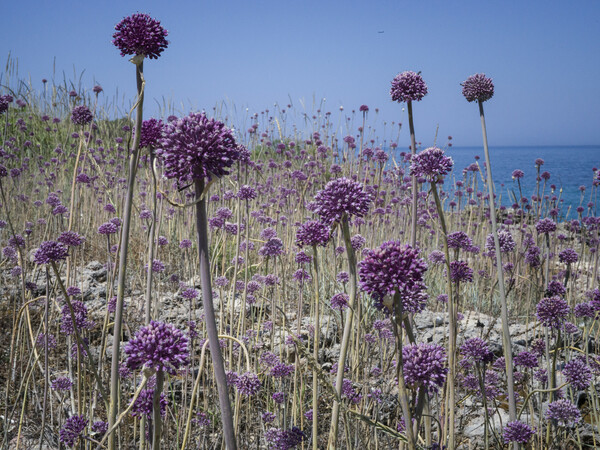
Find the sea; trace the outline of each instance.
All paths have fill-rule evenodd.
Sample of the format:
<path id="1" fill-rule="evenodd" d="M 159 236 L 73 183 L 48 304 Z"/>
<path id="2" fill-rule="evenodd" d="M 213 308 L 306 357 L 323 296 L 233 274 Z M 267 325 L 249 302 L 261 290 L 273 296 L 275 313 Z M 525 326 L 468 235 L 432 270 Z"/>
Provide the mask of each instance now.
<path id="1" fill-rule="evenodd" d="M 600 211 L 596 206 L 598 187 L 592 190 L 593 177 L 598 178 L 599 172 L 594 172 L 595 167 L 600 169 L 600 145 L 596 146 L 494 146 L 489 148 L 496 195 L 500 197 L 503 205 L 509 207 L 520 197 L 518 184 L 512 177 L 513 170 L 518 169 L 524 171 L 524 176 L 520 181 L 523 196 L 530 198 L 537 193 L 536 186 L 537 171 L 535 164 L 536 159 L 541 158 L 544 162 L 539 172 L 550 172 L 550 177 L 546 184 L 544 195 L 555 195 L 561 199 L 561 215 L 563 219 L 573 219 L 579 217 L 575 209 L 581 205 L 586 209 L 584 215 L 599 215 Z M 454 161 L 453 179 L 461 179 L 463 169 L 477 161 L 482 168 L 485 157 L 483 147 L 453 147 L 446 148 L 446 154 L 452 157 Z M 551 184 L 556 186 L 555 194 L 551 194 Z M 594 205 L 588 213 L 588 206 L 590 202 Z M 583 194 L 580 187 L 585 187 Z"/>

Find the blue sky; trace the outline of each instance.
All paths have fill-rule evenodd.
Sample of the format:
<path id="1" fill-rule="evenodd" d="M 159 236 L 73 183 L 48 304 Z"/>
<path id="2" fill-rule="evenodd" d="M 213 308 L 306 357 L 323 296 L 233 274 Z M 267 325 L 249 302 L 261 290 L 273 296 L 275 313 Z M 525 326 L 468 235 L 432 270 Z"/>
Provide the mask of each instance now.
<path id="1" fill-rule="evenodd" d="M 414 107 L 417 139 L 430 146 L 439 124 L 439 144 L 448 134 L 454 136 L 454 145 L 481 145 L 481 135 L 477 107 L 462 98 L 460 83 L 471 74 L 482 71 L 495 80 L 495 96 L 485 104 L 490 145 L 600 144 L 600 1 L 576 1 L 369 1 L 202 1 L 167 1 L 57 1 L 8 2 L 0 18 L 0 58 L 10 54 L 18 60 L 20 77 L 31 77 L 32 85 L 42 88 L 41 78 L 52 79 L 55 60 L 57 82 L 83 72 L 82 87 L 90 90 L 96 82 L 102 85 L 107 96 L 130 101 L 135 92 L 134 66 L 110 44 L 114 26 L 126 15 L 143 11 L 158 19 L 169 32 L 170 45 L 159 60 L 146 60 L 145 71 L 147 82 L 147 116 L 158 113 L 157 101 L 170 100 L 179 114 L 202 108 L 209 110 L 218 102 L 225 101 L 237 121 L 247 112 L 251 113 L 292 102 L 296 110 L 311 112 L 314 104 L 326 98 L 322 108 L 340 119 L 339 105 L 347 113 L 363 104 L 369 105 L 372 122 L 374 109 L 379 108 L 374 133 L 383 132 L 383 122 L 401 122 L 407 124 L 406 112 L 389 98 L 390 82 L 396 74 L 405 70 L 421 71 L 430 93 Z M 400 145 L 409 145 L 407 125 L 400 137 Z"/>

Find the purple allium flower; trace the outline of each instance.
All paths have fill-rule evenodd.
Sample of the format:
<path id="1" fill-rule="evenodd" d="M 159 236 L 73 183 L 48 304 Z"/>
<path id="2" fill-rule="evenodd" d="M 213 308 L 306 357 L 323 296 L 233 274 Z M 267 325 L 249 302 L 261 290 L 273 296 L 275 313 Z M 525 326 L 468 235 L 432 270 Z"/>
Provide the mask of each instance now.
<path id="1" fill-rule="evenodd" d="M 269 450 L 291 450 L 301 444 L 305 437 L 302 431 L 297 427 L 293 427 L 288 430 L 284 430 L 275 428 L 271 428 L 263 433 L 269 445 Z"/>
<path id="2" fill-rule="evenodd" d="M 362 217 L 367 213 L 372 200 L 369 194 L 364 191 L 362 184 L 345 177 L 329 181 L 324 188 L 315 195 L 316 204 L 314 212 L 319 215 L 326 224 L 331 224 L 340 221 L 345 217 L 350 218 L 353 216 Z"/>
<path id="3" fill-rule="evenodd" d="M 156 148 L 162 135 L 162 131 L 164 126 L 162 120 L 158 120 L 152 118 L 143 121 L 141 129 L 140 141 L 139 148 Z"/>
<path id="4" fill-rule="evenodd" d="M 92 327 L 96 324 L 88 319 L 88 310 L 82 301 L 72 301 L 73 313 L 75 321 L 75 325 L 78 330 L 94 328 Z M 71 335 L 75 332 L 69 306 L 65 304 L 62 309 L 61 314 L 61 332 L 67 335 Z"/>
<path id="5" fill-rule="evenodd" d="M 517 420 L 518 421 L 508 422 L 503 431 L 503 437 L 506 442 L 515 442 L 523 444 L 527 443 L 536 432 L 527 424 Z"/>
<path id="6" fill-rule="evenodd" d="M 9 107 L 9 104 L 13 102 L 13 97 L 9 95 L 4 95 L 0 96 L 0 114 L 1 114 L 7 111 Z"/>
<path id="7" fill-rule="evenodd" d="M 352 248 L 356 251 L 362 248 L 366 242 L 366 240 L 362 235 L 358 234 L 356 235 L 351 237 L 351 244 Z"/>
<path id="8" fill-rule="evenodd" d="M 312 262 L 312 257 L 301 250 L 302 251 L 297 252 L 295 257 L 295 261 L 299 264 L 308 264 Z"/>
<path id="9" fill-rule="evenodd" d="M 343 379 L 342 390 L 342 397 L 347 399 L 351 402 L 357 404 L 362 398 L 359 391 L 355 389 L 353 384 L 351 380 L 347 379 Z"/>
<path id="10" fill-rule="evenodd" d="M 447 357 L 443 347 L 436 344 L 419 343 L 406 345 L 402 348 L 404 375 L 405 381 L 408 387 L 415 388 L 420 385 L 424 386 L 430 391 L 437 391 L 444 383 L 449 369 L 445 367 Z"/>
<path id="11" fill-rule="evenodd" d="M 473 244 L 472 241 L 465 232 L 461 231 L 456 232 L 448 233 L 447 237 L 448 247 L 454 249 L 458 249 L 467 250 L 471 248 Z"/>
<path id="12" fill-rule="evenodd" d="M 329 228 L 321 222 L 313 220 L 310 220 L 300 225 L 296 233 L 296 243 L 299 247 L 308 246 L 318 246 L 316 245 L 326 246 L 329 239 Z"/>
<path id="13" fill-rule="evenodd" d="M 118 232 L 118 226 L 111 222 L 107 222 L 99 226 L 98 231 L 97 229 L 98 234 L 107 235 L 113 234 Z"/>
<path id="14" fill-rule="evenodd" d="M 538 367 L 538 356 L 533 353 L 526 351 L 522 351 L 514 357 L 513 361 L 515 366 L 521 366 L 527 368 L 534 368 Z"/>
<path id="15" fill-rule="evenodd" d="M 281 404 L 285 401 L 286 395 L 284 392 L 276 392 L 272 394 L 272 398 L 277 404 Z"/>
<path id="16" fill-rule="evenodd" d="M 565 249 L 559 253 L 559 261 L 568 264 L 572 264 L 577 262 L 578 260 L 578 254 L 572 248 L 569 248 Z"/>
<path id="17" fill-rule="evenodd" d="M 91 428 L 92 432 L 93 432 L 98 436 L 104 436 L 108 430 L 108 423 L 103 421 L 96 421 L 92 424 Z"/>
<path id="18" fill-rule="evenodd" d="M 243 185 L 239 190 L 237 194 L 237 197 L 241 200 L 252 200 L 256 198 L 257 198 L 258 194 L 257 195 L 256 189 L 251 186 L 247 185 Z"/>
<path id="19" fill-rule="evenodd" d="M 266 411 L 261 414 L 261 419 L 266 423 L 271 423 L 275 420 L 276 416 L 275 414 L 268 411 Z"/>
<path id="20" fill-rule="evenodd" d="M 58 242 L 71 247 L 76 247 L 80 245 L 85 241 L 84 237 L 76 232 L 70 231 L 62 232 L 58 238 Z"/>
<path id="21" fill-rule="evenodd" d="M 47 340 L 48 350 L 50 351 L 56 348 L 57 346 L 57 342 L 55 337 L 52 333 L 47 335 Z M 36 341 L 36 346 L 41 349 L 45 349 L 44 348 L 46 344 L 46 334 L 44 333 L 40 333 L 37 338 Z"/>
<path id="22" fill-rule="evenodd" d="M 515 179 L 520 179 L 524 177 L 524 172 L 521 170 L 517 169 L 512 172 L 512 178 Z"/>
<path id="23" fill-rule="evenodd" d="M 483 103 L 493 97 L 494 91 L 494 86 L 491 78 L 486 77 L 485 74 L 480 73 L 469 76 L 462 84 L 463 88 L 462 93 L 468 102 L 478 101 Z"/>
<path id="24" fill-rule="evenodd" d="M 127 365 L 132 369 L 137 369 L 143 366 L 166 371 L 173 374 L 181 367 L 187 365 L 189 356 L 188 347 L 188 339 L 181 330 L 177 329 L 173 325 L 155 321 L 151 321 L 149 325 L 142 327 L 126 345 L 124 351 L 128 354 Z"/>
<path id="25" fill-rule="evenodd" d="M 349 282 L 349 274 L 343 270 L 336 275 L 336 280 L 340 283 L 344 284 Z"/>
<path id="26" fill-rule="evenodd" d="M 156 155 L 163 160 L 165 177 L 170 178 L 176 178 L 180 180 L 212 178 L 213 176 L 220 177 L 229 173 L 228 169 L 240 158 L 240 148 L 236 143 L 232 131 L 221 122 L 212 119 L 208 119 L 204 113 L 190 113 L 189 115 L 167 124 L 164 128 L 163 137 L 160 141 L 161 147 L 156 150 Z"/>
<path id="27" fill-rule="evenodd" d="M 261 383 L 258 377 L 255 373 L 250 372 L 246 372 L 238 377 L 235 384 L 239 392 L 246 396 L 250 396 L 254 395 L 260 391 L 261 387 Z"/>
<path id="28" fill-rule="evenodd" d="M 161 26 L 159 21 L 152 19 L 149 15 L 137 13 L 123 19 L 120 23 L 115 26 L 116 31 L 113 35 L 113 44 L 121 51 L 121 56 L 130 55 L 143 55 L 152 59 L 157 59 L 168 44 L 166 37 L 169 33 Z"/>
<path id="29" fill-rule="evenodd" d="M 584 390 L 588 388 L 592 379 L 592 373 L 590 368 L 586 363 L 583 357 L 578 357 L 565 364 L 562 372 L 567 382 L 571 384 L 576 390 Z"/>
<path id="30" fill-rule="evenodd" d="M 438 250 L 433 250 L 428 256 L 429 261 L 433 264 L 436 265 L 440 265 L 445 263 L 445 258 L 444 253 Z"/>
<path id="31" fill-rule="evenodd" d="M 270 239 L 259 249 L 258 254 L 264 257 L 274 257 L 282 255 L 284 253 L 284 249 L 282 240 L 276 237 Z"/>
<path id="32" fill-rule="evenodd" d="M 192 244 L 191 240 L 187 239 L 185 239 L 180 242 L 179 247 L 182 249 L 187 249 L 191 248 Z"/>
<path id="33" fill-rule="evenodd" d="M 501 253 L 507 253 L 513 251 L 516 246 L 516 244 L 511 234 L 507 231 L 503 230 L 498 230 L 498 236 Z M 495 256 L 495 249 L 494 238 L 493 234 L 489 234 L 486 239 L 486 250 Z"/>
<path id="34" fill-rule="evenodd" d="M 428 92 L 427 86 L 420 74 L 410 71 L 406 71 L 399 74 L 392 80 L 390 94 L 393 101 L 401 102 L 416 101 L 420 101 Z"/>
<path id="35" fill-rule="evenodd" d="M 72 122 L 77 125 L 84 125 L 88 124 L 93 120 L 93 116 L 91 112 L 88 107 L 84 105 L 75 106 L 72 111 L 71 118 Z"/>
<path id="36" fill-rule="evenodd" d="M 557 226 L 555 222 L 548 218 L 545 218 L 538 221 L 535 226 L 538 233 L 541 234 L 545 234 L 553 232 L 556 230 Z"/>
<path id="37" fill-rule="evenodd" d="M 65 392 L 70 390 L 73 385 L 73 383 L 71 379 L 67 377 L 61 377 L 57 378 L 51 382 L 51 388 L 56 391 L 60 391 Z"/>
<path id="38" fill-rule="evenodd" d="M 546 412 L 546 418 L 549 420 L 554 420 L 558 422 L 559 426 L 571 426 L 581 421 L 581 413 L 577 406 L 571 403 L 569 400 L 561 399 L 548 404 L 548 408 Z"/>
<path id="39" fill-rule="evenodd" d="M 349 297 L 347 294 L 343 293 L 338 293 L 334 295 L 333 295 L 330 301 L 331 308 L 334 309 L 341 311 L 345 310 L 348 306 Z"/>
<path id="40" fill-rule="evenodd" d="M 566 318 L 569 313 L 570 309 L 566 301 L 559 297 L 556 296 L 552 297 L 548 297 L 544 298 L 538 303 L 536 316 L 543 325 L 550 328 L 560 328 L 566 319 Z"/>
<path id="41" fill-rule="evenodd" d="M 57 262 L 61 260 L 65 260 L 68 255 L 68 248 L 63 244 L 56 241 L 46 241 L 41 243 L 40 247 L 36 251 L 34 255 L 34 262 L 37 264 L 48 264 L 52 262 Z"/>
<path id="42" fill-rule="evenodd" d="M 131 411 L 131 415 L 134 417 L 143 417 L 150 418 L 153 413 L 153 407 L 154 387 L 149 389 L 143 389 L 134 404 Z M 168 404 L 168 401 L 163 392 L 162 394 L 161 392 L 159 401 L 160 403 L 160 414 L 164 417 L 166 413 L 166 408 Z"/>
<path id="43" fill-rule="evenodd" d="M 473 282 L 473 270 L 469 267 L 467 263 L 463 261 L 452 261 L 450 264 L 450 277 L 451 281 L 455 283 L 464 282 Z"/>
<path id="44" fill-rule="evenodd" d="M 362 112 L 367 112 L 369 111 L 369 107 L 368 106 L 363 104 L 363 105 L 360 106 L 359 111 Z"/>
<path id="45" fill-rule="evenodd" d="M 61 429 L 59 433 L 59 441 L 68 447 L 73 447 L 78 440 L 80 435 L 86 427 L 89 421 L 83 416 L 74 415 L 67 419 L 64 425 Z"/>
<path id="46" fill-rule="evenodd" d="M 493 354 L 489 348 L 488 344 L 483 339 L 479 338 L 470 338 L 465 341 L 460 348 L 460 352 L 464 357 L 469 359 L 475 362 L 480 362 L 486 364 L 493 360 Z"/>
<path id="47" fill-rule="evenodd" d="M 399 294 L 405 312 L 420 312 L 424 307 L 427 299 L 426 288 L 423 279 L 424 274 L 427 269 L 427 265 L 423 259 L 419 257 L 419 250 L 413 248 L 409 245 L 403 245 L 398 241 L 389 241 L 384 243 L 377 249 L 366 252 L 366 258 L 359 265 L 359 275 L 361 289 L 370 294 L 381 299 L 387 295 Z"/>
<path id="48" fill-rule="evenodd" d="M 165 266 L 163 262 L 157 259 L 154 259 L 151 266 L 152 272 L 156 273 L 160 273 L 164 272 L 165 268 Z"/>
<path id="49" fill-rule="evenodd" d="M 275 378 L 284 378 L 292 374 L 294 371 L 295 366 L 293 364 L 289 365 L 278 361 L 273 366 L 269 374 Z"/>
<path id="50" fill-rule="evenodd" d="M 446 156 L 443 150 L 437 147 L 430 147 L 414 155 L 411 159 L 410 171 L 413 176 L 425 178 L 428 182 L 434 182 L 440 177 L 442 177 L 450 172 L 454 163 L 451 157 Z"/>

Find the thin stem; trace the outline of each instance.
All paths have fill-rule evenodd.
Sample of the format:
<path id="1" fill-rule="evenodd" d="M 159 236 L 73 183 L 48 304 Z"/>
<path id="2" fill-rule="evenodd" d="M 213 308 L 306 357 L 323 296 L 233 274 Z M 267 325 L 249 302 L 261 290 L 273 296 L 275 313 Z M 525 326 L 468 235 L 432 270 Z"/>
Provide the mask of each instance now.
<path id="1" fill-rule="evenodd" d="M 117 299 L 113 331 L 113 340 L 111 370 L 110 404 L 108 418 L 109 427 L 111 431 L 116 419 L 120 393 L 119 384 L 119 369 L 120 351 L 123 317 L 125 285 L 131 215 L 133 203 L 133 194 L 139 156 L 139 147 L 142 124 L 145 81 L 143 75 L 143 60 L 136 65 L 136 77 L 138 97 L 137 101 L 136 122 L 134 141 L 129 163 L 129 172 L 127 190 L 125 201 L 119 260 L 119 272 L 117 286 Z M 108 450 L 114 450 L 116 445 L 113 429 L 108 437 Z"/>
<path id="2" fill-rule="evenodd" d="M 204 194 L 204 179 L 196 179 L 195 184 L 196 197 L 201 196 L 200 200 L 196 205 L 196 221 L 199 257 L 202 295 L 205 314 L 205 322 L 217 386 L 222 418 L 224 436 L 227 448 L 231 450 L 237 450 L 236 439 L 232 412 L 227 387 L 227 382 L 222 355 L 220 349 L 218 333 L 212 295 L 211 279 L 209 261 L 209 248 L 207 230 L 206 201 Z"/>

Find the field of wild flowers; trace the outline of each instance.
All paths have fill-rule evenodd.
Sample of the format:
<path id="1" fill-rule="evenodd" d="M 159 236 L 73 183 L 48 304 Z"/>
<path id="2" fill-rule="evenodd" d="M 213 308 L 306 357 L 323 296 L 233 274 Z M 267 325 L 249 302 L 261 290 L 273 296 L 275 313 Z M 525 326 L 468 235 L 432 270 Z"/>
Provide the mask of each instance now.
<path id="1" fill-rule="evenodd" d="M 305 132 L 287 124 L 286 108 L 256 113 L 245 127 L 199 112 L 144 120 L 144 63 L 154 64 L 168 45 L 161 23 L 144 14 L 133 14 L 116 25 L 113 39 L 122 56 L 130 55 L 138 93 L 129 116 L 115 119 L 102 110 L 103 88 L 43 83 L 43 91 L 28 90 L 23 82 L 2 86 L 0 101 L 0 279 L 1 363 L 0 424 L 2 448 L 203 448 L 335 448 L 594 448 L 599 441 L 600 398 L 596 391 L 600 367 L 596 320 L 600 311 L 598 280 L 599 219 L 583 206 L 577 209 L 578 219 L 566 221 L 555 192 L 539 195 L 549 176 L 538 158 L 535 193 L 520 190 L 523 172 L 516 166 L 512 177 L 522 198 L 510 208 L 495 206 L 485 128 L 484 103 L 493 98 L 493 81 L 480 73 L 465 79 L 462 93 L 482 122 L 486 162 L 474 160 L 468 167 L 455 167 L 448 148 L 417 146 L 413 123 L 418 117 L 418 103 L 429 91 L 420 73 L 402 72 L 392 80 L 390 97 L 408 108 L 408 131 L 396 126 L 393 136 L 368 136 L 370 108 L 364 104 L 347 116 L 347 133 L 341 135 L 330 112 L 319 110 L 305 117 Z M 592 198 L 600 183 L 595 168 Z"/>

